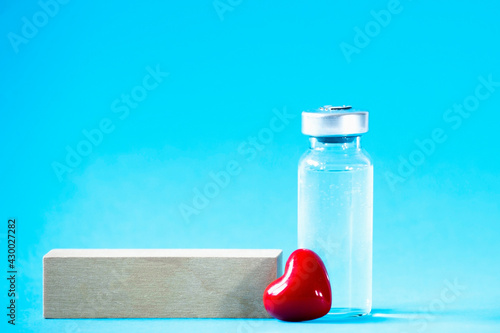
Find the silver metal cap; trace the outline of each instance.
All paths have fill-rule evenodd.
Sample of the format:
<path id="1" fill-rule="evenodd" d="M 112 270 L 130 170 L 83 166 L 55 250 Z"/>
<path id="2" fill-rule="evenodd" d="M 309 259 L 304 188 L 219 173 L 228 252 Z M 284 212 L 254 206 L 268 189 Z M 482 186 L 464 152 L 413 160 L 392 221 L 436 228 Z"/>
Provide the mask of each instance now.
<path id="1" fill-rule="evenodd" d="M 328 105 L 313 111 L 306 111 L 302 112 L 302 133 L 309 136 L 320 137 L 339 136 L 358 135 L 368 132 L 368 111 L 359 111 L 353 110 L 351 106 L 332 106 Z"/>

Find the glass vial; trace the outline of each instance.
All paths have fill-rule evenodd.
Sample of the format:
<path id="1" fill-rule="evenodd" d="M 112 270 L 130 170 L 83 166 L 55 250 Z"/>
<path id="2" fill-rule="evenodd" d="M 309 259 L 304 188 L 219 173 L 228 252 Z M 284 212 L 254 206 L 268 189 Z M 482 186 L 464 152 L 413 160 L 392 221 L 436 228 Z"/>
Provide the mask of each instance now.
<path id="1" fill-rule="evenodd" d="M 336 107 L 326 106 L 314 111 L 302 112 L 302 132 L 310 137 L 310 147 L 300 159 L 298 174 L 298 247 L 314 250 L 323 260 L 328 272 L 332 289 L 332 306 L 329 315 L 342 317 L 365 315 L 371 311 L 372 301 L 372 227 L 373 205 L 373 169 L 371 159 L 361 147 L 361 134 L 368 132 L 368 112 L 354 111 L 348 106 Z"/>

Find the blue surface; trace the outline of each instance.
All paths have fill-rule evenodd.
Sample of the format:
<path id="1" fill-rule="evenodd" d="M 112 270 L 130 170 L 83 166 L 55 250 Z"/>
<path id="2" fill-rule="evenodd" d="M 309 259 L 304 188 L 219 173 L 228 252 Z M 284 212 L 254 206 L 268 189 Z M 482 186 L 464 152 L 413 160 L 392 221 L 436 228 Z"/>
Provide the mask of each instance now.
<path id="1" fill-rule="evenodd" d="M 219 332 L 318 331 L 355 332 L 499 332 L 500 176 L 497 133 L 500 120 L 500 86 L 484 81 L 500 82 L 498 4 L 494 1 L 463 2 L 393 1 L 334 2 L 246 1 L 204 1 L 94 2 L 72 1 L 60 6 L 42 6 L 36 1 L 3 1 L 0 5 L 0 96 L 2 161 L 0 169 L 2 272 L 6 272 L 6 219 L 17 218 L 17 321 L 14 329 L 2 315 L 2 329 L 32 332 L 198 331 Z M 282 248 L 287 256 L 296 248 L 296 173 L 298 158 L 307 147 L 307 138 L 300 134 L 300 111 L 328 104 L 348 104 L 371 111 L 371 131 L 362 139 L 375 164 L 373 316 L 336 322 L 327 319 L 294 325 L 271 320 L 43 320 L 42 315 L 42 256 L 52 248 Z M 213 182 L 210 174 L 229 168 L 234 171 L 226 185 L 209 188 L 212 198 L 192 204 L 196 192 Z M 295 115 L 269 130 L 277 111 Z M 73 157 L 71 167 L 65 160 L 69 151 L 78 149 L 88 156 Z M 2 309 L 7 305 L 7 280 L 1 278 Z M 95 134 L 91 146 L 82 131 Z M 100 138 L 93 129 L 106 130 Z M 132 92 L 137 101 L 125 100 Z M 52 14 L 43 16 L 42 7 Z M 468 104 L 461 110 L 453 105 Z"/>

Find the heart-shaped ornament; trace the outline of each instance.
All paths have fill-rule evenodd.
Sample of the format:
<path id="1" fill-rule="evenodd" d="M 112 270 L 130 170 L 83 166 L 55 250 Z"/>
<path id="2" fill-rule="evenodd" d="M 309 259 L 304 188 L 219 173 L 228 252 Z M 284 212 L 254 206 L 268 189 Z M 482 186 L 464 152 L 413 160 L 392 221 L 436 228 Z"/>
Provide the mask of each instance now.
<path id="1" fill-rule="evenodd" d="M 331 307 L 331 287 L 326 269 L 320 257 L 313 251 L 306 249 L 298 249 L 291 254 L 286 263 L 284 275 L 273 282 L 267 287 L 264 293 L 263 298 L 264 305 L 268 313 L 275 318 L 285 321 L 302 321 L 315 319 L 323 316 L 327 314 Z"/>

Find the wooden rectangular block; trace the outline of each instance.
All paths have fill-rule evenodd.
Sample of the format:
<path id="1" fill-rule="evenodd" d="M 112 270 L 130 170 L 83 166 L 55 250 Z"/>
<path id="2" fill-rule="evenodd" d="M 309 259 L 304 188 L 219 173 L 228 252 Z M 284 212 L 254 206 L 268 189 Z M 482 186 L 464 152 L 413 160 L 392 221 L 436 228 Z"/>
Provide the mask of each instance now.
<path id="1" fill-rule="evenodd" d="M 43 280 L 44 318 L 269 318 L 263 306 L 262 297 L 265 289 L 269 283 L 276 279 L 281 270 L 282 250 L 203 249 L 54 249 L 43 257 L 44 282 Z"/>

